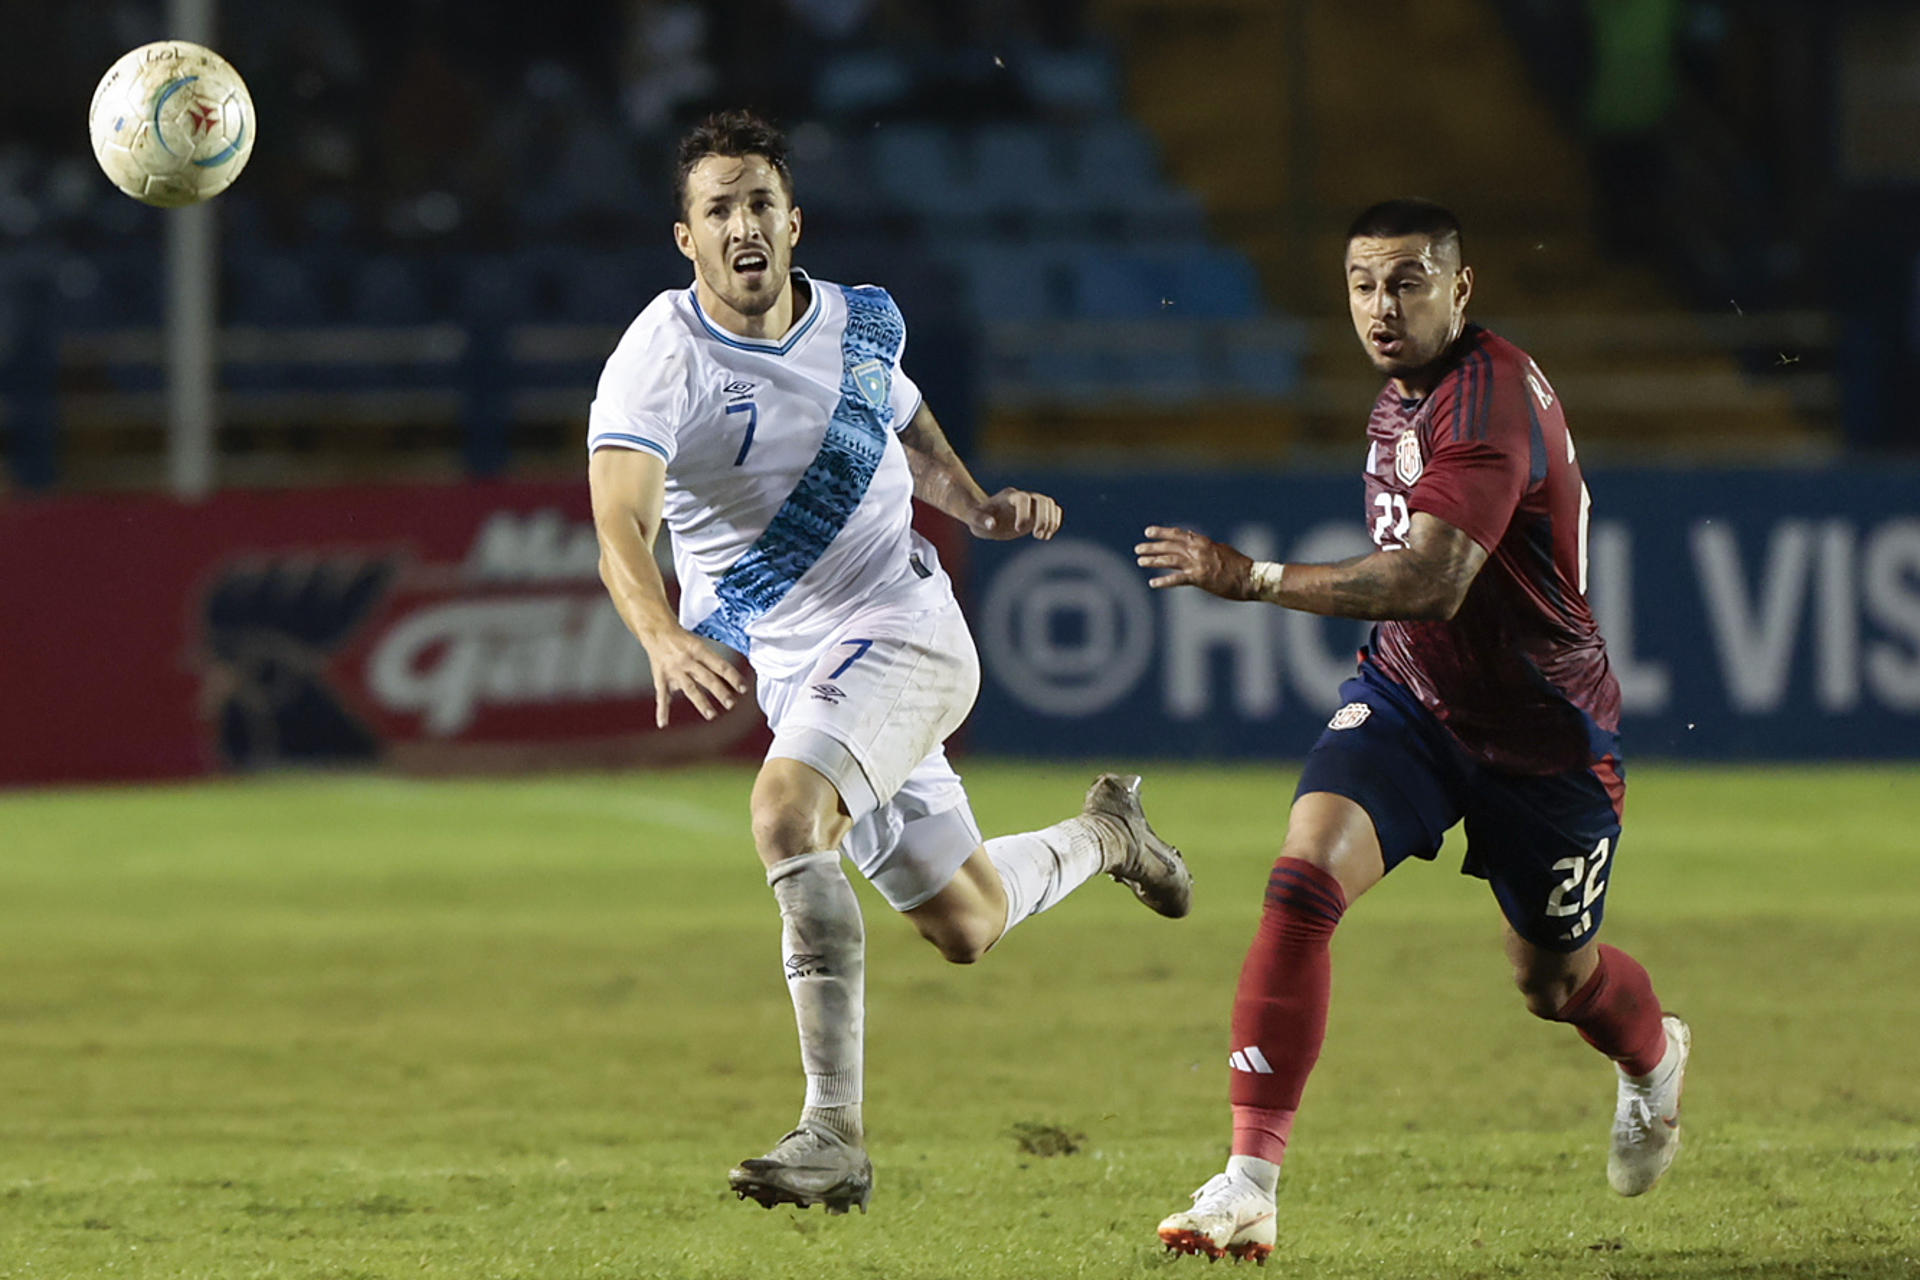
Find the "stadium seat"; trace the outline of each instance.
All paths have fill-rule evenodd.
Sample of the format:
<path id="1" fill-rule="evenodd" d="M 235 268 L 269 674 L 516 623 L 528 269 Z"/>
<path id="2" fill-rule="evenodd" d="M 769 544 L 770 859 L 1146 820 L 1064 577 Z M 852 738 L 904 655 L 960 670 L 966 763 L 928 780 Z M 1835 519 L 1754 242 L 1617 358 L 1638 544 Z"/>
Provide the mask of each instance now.
<path id="1" fill-rule="evenodd" d="M 662 278 L 660 258 L 653 255 L 630 251 L 598 254 L 581 254 L 569 259 L 558 281 L 558 307 L 554 318 L 565 323 L 606 324 L 626 325 L 662 290 L 684 283 L 685 271 L 677 271 L 669 278 Z M 675 254 L 675 262 L 685 262 Z"/>
<path id="2" fill-rule="evenodd" d="M 1075 313 L 1086 317 L 1118 319 L 1139 318 L 1166 313 L 1193 318 L 1245 318 L 1262 314 L 1259 287 L 1250 264 L 1238 252 L 1195 244 L 1160 250 L 1139 249 L 1095 250 L 1078 255 L 1075 262 Z"/>
<path id="3" fill-rule="evenodd" d="M 1295 326 L 1278 334 L 1265 328 L 1247 335 L 1228 328 L 1217 337 L 1224 381 L 1237 392 L 1252 398 L 1276 399 L 1291 396 L 1297 389 L 1306 337 L 1304 329 Z"/>
<path id="4" fill-rule="evenodd" d="M 814 101 L 819 110 L 831 116 L 847 116 L 886 109 L 903 100 L 913 89 L 912 71 L 903 59 L 885 50 L 876 49 L 844 53 L 823 62 L 814 82 Z"/>
<path id="5" fill-rule="evenodd" d="M 1032 216 L 1061 212 L 1078 204 L 1071 189 L 1071 179 L 1055 148 L 1049 131 L 1030 124 L 999 124 L 980 128 L 972 136 L 972 165 L 975 187 L 987 213 Z"/>
<path id="6" fill-rule="evenodd" d="M 159 324 L 162 319 L 162 273 L 155 271 L 149 258 L 139 253 L 64 255 L 54 260 L 48 278 L 51 284 L 48 297 L 61 322 L 79 327 L 96 328 Z"/>
<path id="7" fill-rule="evenodd" d="M 1259 282 L 1251 264 L 1244 255 L 1234 250 L 1194 246 L 1175 255 L 1170 264 L 1169 295 L 1182 313 L 1189 316 L 1213 318 L 1245 318 L 1259 315 L 1263 311 Z"/>
<path id="8" fill-rule="evenodd" d="M 1121 203 L 1161 185 L 1159 158 L 1153 140 L 1137 125 L 1117 117 L 1072 133 L 1073 160 L 1070 167 L 1075 183 L 1088 198 L 1103 203 Z"/>
<path id="9" fill-rule="evenodd" d="M 970 312 L 979 323 L 1031 321 L 1059 318 L 1064 312 L 1062 290 L 1059 286 L 1059 261 L 1054 252 L 1043 247 L 995 242 L 962 243 L 956 263 L 964 282 Z"/>
<path id="10" fill-rule="evenodd" d="M 1069 133 L 1071 185 L 1076 196 L 1092 208 L 1108 212 L 1128 237 L 1144 245 L 1172 239 L 1203 239 L 1206 235 L 1206 215 L 1198 196 L 1168 180 L 1161 172 L 1159 150 L 1146 132 L 1133 122 L 1115 117 Z"/>
<path id="11" fill-rule="evenodd" d="M 379 255 L 362 260 L 353 268 L 349 290 L 350 318 L 357 323 L 373 325 L 422 324 L 435 318 L 429 302 L 424 274 L 416 263 L 396 255 Z"/>
<path id="12" fill-rule="evenodd" d="M 1026 96 L 1037 106 L 1051 113 L 1088 117 L 1116 109 L 1120 100 L 1116 72 L 1112 59 L 1102 50 L 1095 48 L 1061 49 L 1034 48 L 1024 51 L 1014 63 Z"/>
<path id="13" fill-rule="evenodd" d="M 323 297 L 305 263 L 301 259 L 281 253 L 263 253 L 230 263 L 226 276 L 229 288 L 227 318 L 235 324 L 273 326 L 316 324 L 328 319 Z"/>
<path id="14" fill-rule="evenodd" d="M 923 124 L 886 125 L 874 131 L 871 155 L 873 179 L 877 192 L 891 204 L 928 221 L 948 224 L 976 219 L 985 211 L 966 167 L 961 164 L 953 133 L 939 126 Z"/>
<path id="15" fill-rule="evenodd" d="M 1073 314 L 1087 319 L 1138 319 L 1159 315 L 1171 300 L 1171 277 L 1158 260 L 1142 252 L 1119 249 L 1095 249 L 1076 254 L 1073 263 Z"/>
<path id="16" fill-rule="evenodd" d="M 457 260 L 448 264 L 457 285 L 454 293 L 455 319 L 467 323 L 502 321 L 514 322 L 529 316 L 532 310 L 532 292 L 520 260 L 512 254 L 485 254 Z"/>

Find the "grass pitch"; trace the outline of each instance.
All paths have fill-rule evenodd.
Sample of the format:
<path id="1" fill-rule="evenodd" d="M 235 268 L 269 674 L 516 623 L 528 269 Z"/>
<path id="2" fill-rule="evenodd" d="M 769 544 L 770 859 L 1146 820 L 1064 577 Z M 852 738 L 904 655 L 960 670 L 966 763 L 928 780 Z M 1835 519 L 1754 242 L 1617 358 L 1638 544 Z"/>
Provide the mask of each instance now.
<path id="1" fill-rule="evenodd" d="M 870 930 L 868 1112 L 878 1183 L 871 1217 L 763 1210 L 726 1192 L 725 1169 L 775 1140 L 795 1115 L 801 1085 L 771 901 L 744 832 L 748 774 L 740 769 L 465 783 L 350 777 L 0 796 L 0 1277 L 595 1277 L 777 1280 L 1200 1276 L 1206 1263 L 1162 1254 L 1152 1230 L 1224 1157 L 1227 1013 L 1292 784 L 1283 769 L 1149 768 L 1148 809 L 1198 874 L 1194 916 L 1162 922 L 1104 880 L 1017 931 L 977 969 L 948 968 L 862 885 Z M 1326 1280 L 1435 1277 L 1794 1278 L 1920 1276 L 1920 768 L 1716 771 L 1638 767 L 1605 936 L 1636 953 L 1696 1031 L 1683 1157 L 1655 1194 L 1624 1202 L 1603 1181 L 1611 1073 L 1568 1029 L 1534 1022 L 1508 987 L 1491 897 L 1443 862 L 1405 867 L 1351 912 L 1336 938 L 1334 1015 L 1282 1184 L 1280 1245 L 1267 1274 Z M 966 773 L 988 831 L 1037 827 L 1077 808 L 1087 768 L 973 763 Z"/>

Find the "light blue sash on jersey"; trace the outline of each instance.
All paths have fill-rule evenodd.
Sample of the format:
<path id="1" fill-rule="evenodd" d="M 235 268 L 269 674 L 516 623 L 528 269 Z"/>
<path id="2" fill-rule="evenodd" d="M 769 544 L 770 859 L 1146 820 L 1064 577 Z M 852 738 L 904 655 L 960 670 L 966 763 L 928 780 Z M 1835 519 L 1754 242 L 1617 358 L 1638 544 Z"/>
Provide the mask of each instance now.
<path id="1" fill-rule="evenodd" d="M 860 504 L 883 455 L 893 412 L 889 397 L 888 371 L 904 337 L 904 325 L 897 308 L 884 289 L 870 286 L 842 290 L 849 313 L 842 342 L 842 390 L 818 453 L 759 539 L 715 583 L 718 606 L 693 631 L 745 654 L 750 646 L 745 627 L 774 607 L 821 557 Z"/>

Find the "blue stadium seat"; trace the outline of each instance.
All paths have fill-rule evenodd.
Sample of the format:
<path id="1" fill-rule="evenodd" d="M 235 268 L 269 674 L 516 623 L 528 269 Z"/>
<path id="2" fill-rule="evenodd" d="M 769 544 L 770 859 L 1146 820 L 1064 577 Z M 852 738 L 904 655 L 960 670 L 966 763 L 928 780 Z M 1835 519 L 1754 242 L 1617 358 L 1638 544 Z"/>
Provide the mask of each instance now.
<path id="1" fill-rule="evenodd" d="M 1170 298 L 1170 277 L 1153 258 L 1134 251 L 1119 249 L 1094 249 L 1076 255 L 1073 264 L 1073 314 L 1091 319 L 1137 319 L 1160 315 Z"/>
<path id="2" fill-rule="evenodd" d="M 265 253 L 230 262 L 226 275 L 228 286 L 228 321 L 242 325 L 291 326 L 321 323 L 329 318 L 323 296 L 306 264 L 299 258 L 279 253 Z"/>
<path id="3" fill-rule="evenodd" d="M 1173 238 L 1199 238 L 1205 235 L 1204 210 L 1197 196 L 1163 177 L 1157 145 L 1139 125 L 1117 118 L 1098 123 L 1072 134 L 1072 189 L 1092 208 L 1111 212 L 1132 238 L 1147 243 Z"/>
<path id="4" fill-rule="evenodd" d="M 1144 346 L 1133 345 L 1119 351 L 1092 346 L 1068 346 L 1031 363 L 1029 370 L 1035 384 L 1059 399 L 1088 402 L 1191 399 L 1210 390 L 1202 357 L 1194 337 L 1184 325 L 1169 325 L 1163 341 Z"/>
<path id="5" fill-rule="evenodd" d="M 1070 168 L 1075 183 L 1084 194 L 1099 203 L 1120 203 L 1162 185 L 1158 153 L 1152 139 L 1138 126 L 1126 120 L 1116 118 L 1095 124 L 1073 134 L 1073 161 Z"/>
<path id="6" fill-rule="evenodd" d="M 903 59 L 887 51 L 877 49 L 844 53 L 825 61 L 814 79 L 814 104 L 828 115 L 845 116 L 885 109 L 903 100 L 912 89 L 913 81 L 911 69 Z"/>
<path id="7" fill-rule="evenodd" d="M 508 254 L 486 254 L 464 259 L 453 265 L 457 282 L 455 294 L 456 319 L 468 323 L 502 322 L 513 323 L 528 318 L 533 310 L 533 293 L 525 270 L 518 257 Z"/>
<path id="8" fill-rule="evenodd" d="M 817 126 L 802 126 L 807 132 L 797 131 L 795 167 L 800 171 L 795 193 L 796 203 L 810 215 L 827 214 L 829 225 L 840 226 L 848 218 L 871 220 L 875 208 L 874 183 L 868 168 L 870 158 L 858 135 L 832 134 Z"/>
<path id="9" fill-rule="evenodd" d="M 396 255 L 379 255 L 362 260 L 353 268 L 349 288 L 350 318 L 357 323 L 376 325 L 423 324 L 436 319 L 429 301 L 424 273 L 417 263 Z"/>
<path id="10" fill-rule="evenodd" d="M 1226 380 L 1237 392 L 1254 397 L 1283 398 L 1295 393 L 1299 381 L 1301 354 L 1304 348 L 1304 335 L 1293 335 L 1277 341 L 1264 334 L 1248 338 L 1228 333 L 1221 352 Z"/>
<path id="11" fill-rule="evenodd" d="M 146 254 L 125 252 L 64 255 L 54 260 L 46 277 L 51 284 L 47 298 L 61 323 L 81 327 L 112 327 L 161 324 L 163 308 L 161 294 L 163 274 Z"/>
<path id="12" fill-rule="evenodd" d="M 1251 264 L 1243 254 L 1233 250 L 1195 246 L 1176 255 L 1171 262 L 1170 296 L 1181 313 L 1190 316 L 1217 318 L 1246 318 L 1260 315 L 1263 310 L 1259 281 Z"/>
<path id="13" fill-rule="evenodd" d="M 1147 400 L 1176 401 L 1190 400 L 1219 390 L 1208 378 L 1202 351 L 1193 340 L 1167 342 L 1136 355 L 1126 363 L 1126 385 L 1129 397 Z"/>
<path id="14" fill-rule="evenodd" d="M 944 127 L 922 124 L 885 125 L 872 133 L 871 169 L 876 191 L 890 204 L 926 220 L 947 224 L 972 220 L 984 213 L 983 205 L 965 166 L 961 165 L 954 135 Z"/>
<path id="15" fill-rule="evenodd" d="M 1251 265 L 1239 253 L 1198 244 L 1163 250 L 1132 249 L 1094 250 L 1078 255 L 1075 262 L 1075 313 L 1089 318 L 1134 319 L 1164 314 L 1201 318 L 1244 318 L 1262 314 L 1259 290 Z"/>
<path id="16" fill-rule="evenodd" d="M 556 150 L 546 158 L 548 168 L 520 192 L 514 209 L 519 219 L 529 227 L 550 232 L 586 216 L 618 217 L 645 206 L 647 194 L 637 175 L 635 154 L 629 141 L 609 126 L 595 124 L 579 126 L 555 143 Z"/>
<path id="17" fill-rule="evenodd" d="M 1058 259 L 1054 252 L 1043 247 L 1021 244 L 960 242 L 956 264 L 963 279 L 970 313 L 980 323 L 1029 321 L 1059 318 L 1064 312 Z"/>
<path id="18" fill-rule="evenodd" d="M 677 271 L 669 278 L 662 277 L 660 257 L 636 251 L 579 255 L 570 258 L 559 281 L 557 320 L 567 323 L 627 325 L 661 290 L 685 283 L 686 271 Z M 684 263 L 675 253 L 675 261 Z"/>
<path id="19" fill-rule="evenodd" d="M 1059 158 L 1048 130 L 1027 124 L 1004 124 L 981 127 L 972 138 L 973 180 L 986 212 L 1031 215 L 1051 213 L 1073 207 L 1072 179 Z"/>
<path id="20" fill-rule="evenodd" d="M 1095 48 L 1055 50 L 1035 48 L 1023 52 L 1015 63 L 1020 82 L 1029 99 L 1046 111 L 1091 117 L 1114 109 L 1119 105 L 1118 77 L 1112 60 L 1105 51 Z"/>

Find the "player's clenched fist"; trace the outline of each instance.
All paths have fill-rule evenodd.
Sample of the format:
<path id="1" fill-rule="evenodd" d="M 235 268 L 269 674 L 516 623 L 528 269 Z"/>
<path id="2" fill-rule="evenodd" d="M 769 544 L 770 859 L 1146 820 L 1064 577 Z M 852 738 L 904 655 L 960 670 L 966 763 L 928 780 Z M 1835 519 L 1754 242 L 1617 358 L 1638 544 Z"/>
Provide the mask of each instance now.
<path id="1" fill-rule="evenodd" d="M 648 635 L 645 642 L 656 691 L 656 726 L 667 728 L 672 694 L 682 693 L 706 720 L 735 705 L 736 695 L 746 693 L 746 684 L 736 668 L 699 637 L 677 626 Z"/>
<path id="2" fill-rule="evenodd" d="M 1012 488 L 1004 488 L 988 498 L 968 521 L 974 536 L 995 540 L 1008 540 L 1029 535 L 1041 540 L 1051 539 L 1060 527 L 1062 519 L 1061 509 L 1055 500 L 1045 495 Z"/>
<path id="3" fill-rule="evenodd" d="M 1216 542 L 1198 533 L 1181 528 L 1150 526 L 1143 531 L 1148 541 L 1135 545 L 1137 563 L 1143 568 L 1168 570 L 1148 581 L 1153 588 L 1193 585 L 1226 599 L 1245 600 L 1252 598 L 1252 560 L 1228 544 Z"/>

